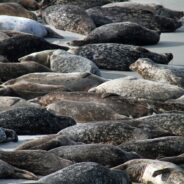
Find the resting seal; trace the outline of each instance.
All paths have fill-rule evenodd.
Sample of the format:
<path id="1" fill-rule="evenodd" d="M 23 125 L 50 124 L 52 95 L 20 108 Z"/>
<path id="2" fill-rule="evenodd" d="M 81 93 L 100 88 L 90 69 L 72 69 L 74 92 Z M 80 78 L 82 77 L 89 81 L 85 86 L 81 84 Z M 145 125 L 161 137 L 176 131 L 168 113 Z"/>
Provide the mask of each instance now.
<path id="1" fill-rule="evenodd" d="M 2 128 L 0 126 L 0 145 L 2 143 L 13 142 L 17 142 L 18 141 L 18 137 L 15 131 L 14 130 Z"/>

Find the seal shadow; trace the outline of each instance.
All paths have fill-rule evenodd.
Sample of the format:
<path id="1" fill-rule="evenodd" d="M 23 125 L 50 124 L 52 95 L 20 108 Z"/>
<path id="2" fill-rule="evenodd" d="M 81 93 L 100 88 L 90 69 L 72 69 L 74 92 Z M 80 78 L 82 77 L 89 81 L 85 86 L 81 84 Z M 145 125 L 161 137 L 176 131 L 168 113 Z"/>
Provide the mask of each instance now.
<path id="1" fill-rule="evenodd" d="M 160 41 L 160 43 L 156 46 L 162 47 L 160 48 L 164 47 L 162 48 L 169 47 L 175 47 L 184 46 L 184 42 L 174 41 Z"/>

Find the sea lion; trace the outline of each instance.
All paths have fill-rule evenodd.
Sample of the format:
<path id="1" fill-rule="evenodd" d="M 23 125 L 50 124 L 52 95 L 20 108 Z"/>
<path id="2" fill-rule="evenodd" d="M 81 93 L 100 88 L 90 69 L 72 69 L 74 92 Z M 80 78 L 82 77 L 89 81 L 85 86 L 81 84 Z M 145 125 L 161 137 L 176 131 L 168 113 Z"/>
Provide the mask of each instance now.
<path id="1" fill-rule="evenodd" d="M 24 169 L 39 175 L 43 175 L 41 176 L 47 175 L 59 170 L 72 164 L 73 162 L 70 161 L 65 159 L 62 159 L 56 155 L 43 150 L 20 150 L 16 151 L 0 151 L 0 159 L 12 165 L 21 169 Z"/>
<path id="2" fill-rule="evenodd" d="M 0 160 L 0 178 L 3 179 L 22 179 L 37 180 L 38 178 L 37 176 L 32 173 L 25 170 L 22 170 L 15 167 L 7 163 L 2 160 Z"/>
<path id="3" fill-rule="evenodd" d="M 15 131 L 10 129 L 7 129 L 0 127 L 0 145 L 2 143 L 13 142 L 17 142 L 18 141 L 18 137 Z"/>
<path id="4" fill-rule="evenodd" d="M 88 15 L 81 7 L 72 5 L 53 5 L 55 6 L 50 6 L 44 10 L 43 15 L 42 15 L 46 23 L 53 26 L 58 29 L 67 31 L 74 32 L 86 35 L 90 32 L 96 27 L 93 21 Z"/>
<path id="5" fill-rule="evenodd" d="M 131 9 L 148 11 L 152 12 L 154 15 L 158 15 L 167 17 L 168 18 L 179 19 L 183 17 L 184 16 L 184 12 L 183 11 L 179 11 L 173 10 L 166 8 L 163 6 L 159 4 L 150 3 L 149 5 L 147 2 L 147 4 L 132 2 L 114 2 L 112 3 L 111 3 L 103 5 L 103 7 L 123 7 Z"/>
<path id="6" fill-rule="evenodd" d="M 43 37 L 48 37 L 63 38 L 63 37 L 56 33 L 50 28 L 45 26 L 38 22 L 34 20 L 22 17 L 13 16 L 1 15 L 0 16 L 0 30 L 6 30 L 11 31 L 11 30 L 19 32 L 27 33 L 32 35 L 37 36 L 42 38 Z"/>
<path id="7" fill-rule="evenodd" d="M 131 182 L 128 176 L 125 172 L 121 171 L 116 171 L 118 170 L 113 171 L 103 166 L 93 162 L 84 162 L 80 163 L 74 164 L 54 173 L 44 177 L 37 181 L 30 182 L 26 184 L 54 184 L 58 183 L 77 184 L 97 184 L 101 183 L 106 184 L 131 184 Z"/>
<path id="8" fill-rule="evenodd" d="M 91 121 L 111 120 L 124 119 L 128 119 L 128 117 L 119 114 L 114 111 L 110 108 L 108 107 L 104 104 L 93 102 L 87 102 L 63 100 L 62 101 L 51 104 L 47 106 L 47 110 L 59 116 L 62 115 L 71 117 L 76 121 L 81 123 L 85 123 Z"/>
<path id="9" fill-rule="evenodd" d="M 0 3 L 0 15 L 5 15 L 14 16 L 23 17 L 35 20 L 37 20 L 37 19 L 36 15 L 32 12 L 27 10 L 19 4 L 17 3 Z"/>
<path id="10" fill-rule="evenodd" d="M 180 183 L 183 183 L 184 172 L 183 171 L 181 168 L 174 164 L 173 163 L 155 160 L 147 159 L 136 159 L 128 161 L 127 162 L 121 165 L 112 168 L 112 170 L 117 170 L 115 169 L 126 171 L 130 177 L 130 179 L 134 182 L 143 183 L 164 184 L 169 184 L 173 183 L 174 184 L 177 180 L 179 184 Z"/>
<path id="11" fill-rule="evenodd" d="M 34 139 L 22 144 L 15 149 L 18 150 L 50 150 L 56 148 L 56 147 L 65 146 L 81 144 L 83 143 L 78 143 L 72 140 L 65 136 L 54 134 L 51 135 L 48 135 L 41 137 L 37 139 Z"/>
<path id="12" fill-rule="evenodd" d="M 99 43 L 119 43 L 135 45 L 153 45 L 158 43 L 160 39 L 160 34 L 157 32 L 153 30 L 148 29 L 136 23 L 128 22 L 121 22 L 119 23 L 113 23 L 104 25 L 97 28 L 90 32 L 84 40 L 75 40 L 71 42 L 69 42 L 69 45 L 76 46 L 81 46 L 86 44 Z"/>
<path id="13" fill-rule="evenodd" d="M 184 87 L 184 67 L 171 66 L 159 65 L 155 63 L 151 60 L 147 58 L 140 58 L 142 59 L 138 59 L 135 63 L 131 64 L 129 68 L 134 71 L 138 72 L 143 78 L 148 80 L 164 82 L 182 87 Z"/>
<path id="14" fill-rule="evenodd" d="M 6 85 L 11 85 L 21 82 L 19 81 L 24 81 L 41 84 L 54 85 L 59 85 L 62 87 L 63 85 L 63 90 L 78 91 L 88 91 L 91 87 L 100 85 L 101 84 L 107 80 L 103 78 L 90 73 L 83 72 L 81 73 L 51 73 L 47 72 L 49 73 L 37 73 L 27 74 L 15 79 L 13 79 L 3 84 Z M 50 91 L 46 90 L 48 91 L 47 93 Z"/>
<path id="15" fill-rule="evenodd" d="M 53 44 L 50 43 L 39 37 L 38 37 L 31 35 L 21 35 L 23 36 L 18 36 L 4 40 L 3 42 L 0 42 L 0 55 L 2 55 L 6 57 L 10 62 L 14 62 L 18 61 L 18 57 L 19 58 L 26 55 L 31 53 L 40 51 L 44 50 L 53 49 L 59 49 L 68 50 L 68 48 L 66 47 Z"/>
<path id="16" fill-rule="evenodd" d="M 121 122 L 119 123 L 103 123 L 105 122 L 100 123 L 96 122 L 98 123 L 88 123 L 77 125 L 61 130 L 58 134 L 66 136 L 71 139 L 77 142 L 92 143 L 105 143 L 109 144 L 118 145 L 132 140 L 139 140 L 159 137 L 172 135 L 168 133 L 169 132 L 159 130 L 151 127 L 151 128 L 147 127 L 143 128 L 137 128 Z"/>
<path id="17" fill-rule="evenodd" d="M 149 29 L 164 32 L 173 32 L 177 29 L 182 26 L 181 22 L 175 19 L 169 18 L 163 16 L 155 15 L 151 12 L 146 10 L 140 10 L 132 9 L 124 7 L 95 7 L 87 10 L 86 11 L 88 15 L 92 18 L 97 27 L 106 24 L 111 23 L 128 21 L 132 22 L 137 23 Z"/>
<path id="18" fill-rule="evenodd" d="M 89 92 L 93 92 L 102 94 L 105 93 L 110 93 L 117 94 L 126 98 L 140 98 L 152 100 L 156 100 L 165 101 L 169 99 L 175 99 L 183 95 L 184 93 L 184 89 L 176 86 L 164 83 L 151 81 L 146 80 L 128 76 L 129 77 L 115 79 L 105 82 L 102 84 L 89 90 Z"/>
<path id="19" fill-rule="evenodd" d="M 184 138 L 181 136 L 170 136 L 168 137 L 163 137 L 159 138 L 149 139 L 134 141 L 126 143 L 119 145 L 120 148 L 127 151 L 133 151 L 137 153 L 144 158 L 154 159 L 162 157 L 173 156 L 181 154 L 184 152 Z"/>
<path id="20" fill-rule="evenodd" d="M 78 48 L 71 48 L 69 51 L 70 53 L 82 56 L 87 58 L 95 63 L 99 68 L 103 69 L 116 70 L 125 71 L 130 70 L 129 65 L 133 63 L 138 59 L 144 57 L 152 59 L 154 62 L 162 64 L 168 64 L 170 60 L 172 60 L 173 56 L 171 53 L 167 53 L 163 54 L 154 53 L 146 49 L 141 47 L 128 45 L 113 43 L 101 43 L 97 44 L 90 44 L 82 46 Z"/>
<path id="21" fill-rule="evenodd" d="M 51 134 L 56 133 L 62 129 L 72 125 L 76 124 L 74 120 L 72 118 L 61 116 L 60 117 L 56 116 L 44 109 L 39 108 L 35 107 L 22 107 L 24 108 L 19 108 L 5 111 L 0 113 L 0 127 L 6 128 L 14 130 L 17 134 L 21 135 L 25 135 L 46 134 Z"/>
<path id="22" fill-rule="evenodd" d="M 112 145 L 98 144 L 86 144 L 82 145 L 78 145 L 64 146 L 53 149 L 48 152 L 53 153 L 62 158 L 63 158 L 76 162 L 95 162 L 103 165 L 107 167 L 112 167 L 120 164 L 132 159 L 138 158 L 140 157 L 136 154 L 131 152 L 127 152 L 122 150 L 117 147 Z"/>
<path id="23" fill-rule="evenodd" d="M 48 68 L 38 63 L 31 61 L 25 61 L 27 62 L 17 63 L 0 63 L 0 81 L 3 82 L 7 81 L 8 80 L 16 78 L 29 73 L 40 72 L 50 72 L 52 71 Z"/>

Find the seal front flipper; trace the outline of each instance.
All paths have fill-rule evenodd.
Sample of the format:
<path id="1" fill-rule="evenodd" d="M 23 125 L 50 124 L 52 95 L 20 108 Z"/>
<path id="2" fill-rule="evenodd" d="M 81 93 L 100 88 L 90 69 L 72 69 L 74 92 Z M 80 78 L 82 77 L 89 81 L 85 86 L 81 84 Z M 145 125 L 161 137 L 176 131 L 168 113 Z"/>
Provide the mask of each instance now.
<path id="1" fill-rule="evenodd" d="M 155 177 L 159 176 L 157 175 L 167 174 L 165 173 L 170 173 L 172 169 L 170 168 L 163 168 L 165 169 L 158 170 L 154 172 L 152 176 Z"/>
<path id="2" fill-rule="evenodd" d="M 19 169 L 17 168 L 15 168 L 15 177 L 19 179 L 23 179 L 34 180 L 38 180 L 38 177 L 32 173 L 28 171 Z"/>
<path id="3" fill-rule="evenodd" d="M 64 39 L 64 37 L 53 30 L 49 27 L 45 26 L 45 27 L 47 31 L 47 37 L 57 38 L 62 39 Z"/>

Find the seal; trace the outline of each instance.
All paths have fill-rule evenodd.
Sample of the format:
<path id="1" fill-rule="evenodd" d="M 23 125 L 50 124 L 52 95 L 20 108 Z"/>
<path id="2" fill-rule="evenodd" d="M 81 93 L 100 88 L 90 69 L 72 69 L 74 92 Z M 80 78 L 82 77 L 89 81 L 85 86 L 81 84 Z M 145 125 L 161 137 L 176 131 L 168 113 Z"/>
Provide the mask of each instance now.
<path id="1" fill-rule="evenodd" d="M 8 80 L 16 78 L 29 73 L 40 72 L 50 72 L 52 71 L 48 68 L 42 65 L 32 61 L 27 62 L 17 63 L 0 63 L 0 81 L 3 82 L 8 81 Z"/>
<path id="2" fill-rule="evenodd" d="M 32 35 L 37 36 L 42 38 L 43 37 L 49 37 L 60 38 L 64 38 L 55 32 L 50 28 L 45 26 L 38 22 L 34 20 L 22 17 L 12 16 L 4 15 L 0 15 L 0 30 L 7 30 L 9 31 L 14 30 L 14 31 L 27 33 Z"/>
<path id="3" fill-rule="evenodd" d="M 18 137 L 15 131 L 14 131 L 10 129 L 1 128 L 0 126 L 0 145 L 2 143 L 13 142 L 17 142 L 18 141 Z"/>
<path id="4" fill-rule="evenodd" d="M 138 72 L 143 78 L 148 80 L 164 82 L 182 87 L 184 87 L 184 67 L 172 66 L 159 65 L 155 63 L 151 60 L 147 58 L 140 58 L 142 59 L 138 59 L 135 63 L 131 64 L 129 68 L 134 71 Z"/>
<path id="5" fill-rule="evenodd" d="M 41 7 L 41 3 L 39 3 L 35 0 L 19 0 L 19 4 L 23 6 L 24 8 L 32 10 L 36 10 L 40 8 Z"/>
<path id="6" fill-rule="evenodd" d="M 58 45 L 52 44 L 46 41 L 42 38 L 31 35 L 20 35 L 22 36 L 18 36 L 11 38 L 7 39 L 2 42 L 0 42 L 0 55 L 2 55 L 6 57 L 10 62 L 17 62 L 19 58 L 34 52 L 51 49 L 59 49 L 68 50 L 68 48 L 64 46 L 60 46 Z"/>
<path id="7" fill-rule="evenodd" d="M 110 108 L 108 107 L 104 104 L 93 102 L 72 101 L 66 100 L 62 100 L 62 101 L 51 104 L 47 106 L 47 110 L 59 116 L 62 115 L 71 117 L 76 121 L 81 123 L 85 123 L 91 121 L 114 120 L 121 119 L 128 119 L 128 117 L 119 114 L 114 111 Z"/>
<path id="8" fill-rule="evenodd" d="M 143 10 L 138 10 L 134 8 L 132 9 L 128 7 L 123 7 L 118 6 L 114 7 L 96 7 L 86 10 L 87 14 L 92 18 L 97 27 L 105 24 L 118 22 L 122 22 L 127 21 L 137 23 L 149 29 L 154 30 L 159 30 L 162 32 L 173 32 L 177 29 L 182 26 L 181 22 L 175 19 L 169 18 L 163 16 L 155 15 L 151 11 Z"/>
<path id="9" fill-rule="evenodd" d="M 128 77 L 120 78 L 112 80 L 105 82 L 102 84 L 89 90 L 89 92 L 93 92 L 101 94 L 106 93 L 118 94 L 119 95 L 126 98 L 136 98 L 152 100 L 165 101 L 171 99 L 175 99 L 182 96 L 184 93 L 184 89 L 176 86 L 160 82 L 149 81 L 144 79 L 139 79 L 135 77 L 129 76 Z"/>
<path id="10" fill-rule="evenodd" d="M 114 70 L 127 71 L 131 70 L 129 68 L 130 64 L 134 63 L 136 60 L 143 57 L 152 59 L 154 62 L 162 64 L 167 64 L 173 59 L 173 55 L 170 53 L 160 54 L 152 52 L 146 49 L 141 47 L 128 45 L 113 43 L 100 43 L 98 44 L 90 44 L 86 45 L 76 48 L 72 48 L 68 51 L 73 54 L 79 55 L 88 59 L 94 62 L 99 68 L 103 69 Z"/>
<path id="11" fill-rule="evenodd" d="M 21 135 L 25 135 L 46 134 L 51 134 L 56 133 L 62 129 L 76 124 L 74 120 L 72 118 L 60 116 L 60 117 L 56 116 L 44 109 L 39 108 L 35 107 L 25 107 L 21 108 L 22 107 L 19 108 L 6 111 L 0 113 L 0 127 L 2 127 L 16 131 L 17 134 Z"/>
<path id="12" fill-rule="evenodd" d="M 107 167 L 111 167 L 119 165 L 119 163 L 123 163 L 129 160 L 137 158 L 141 158 L 136 154 L 131 152 L 128 152 L 124 151 L 117 147 L 112 145 L 100 144 L 85 144 L 81 145 L 78 145 L 64 146 L 53 149 L 48 152 L 55 154 L 60 157 L 63 158 L 74 161 L 75 162 L 94 162 L 98 163 Z"/>
<path id="13" fill-rule="evenodd" d="M 0 159 L 12 165 L 21 169 L 24 169 L 35 173 L 35 174 L 44 176 L 52 173 L 59 170 L 72 164 L 72 162 L 68 160 L 64 159 L 62 159 L 54 154 L 43 150 L 21 150 L 17 151 L 0 151 Z"/>
<path id="14" fill-rule="evenodd" d="M 66 90 L 73 91 L 87 91 L 92 87 L 97 86 L 100 84 L 101 84 L 107 80 L 103 78 L 90 73 L 82 72 L 84 73 L 54 73 L 49 72 L 45 73 L 32 73 L 24 75 L 15 79 L 10 80 L 3 84 L 6 85 L 11 85 L 21 83 L 19 82 L 23 83 L 26 81 L 32 83 L 38 83 L 38 85 L 35 87 L 39 89 L 39 85 L 41 86 L 40 84 L 44 84 L 49 86 L 53 85 L 57 87 L 57 85 L 60 85 L 60 90 L 63 86 L 63 90 L 62 91 Z M 21 88 L 22 90 L 25 88 Z M 49 92 L 47 89 L 47 93 Z"/>
<path id="15" fill-rule="evenodd" d="M 50 6 L 44 10 L 42 17 L 43 17 L 46 23 L 53 26 L 58 29 L 68 31 L 86 35 L 90 32 L 96 27 L 93 21 L 88 15 L 81 7 L 72 5 L 53 5 L 55 6 Z"/>
<path id="16" fill-rule="evenodd" d="M 111 123 L 105 122 L 99 122 L 95 123 L 90 123 L 80 124 L 66 128 L 61 131 L 57 134 L 66 136 L 71 139 L 77 142 L 83 142 L 87 144 L 94 143 L 101 143 L 117 145 L 127 142 L 135 140 L 141 140 L 145 139 L 152 138 L 167 136 L 172 135 L 168 133 L 169 132 L 159 130 L 151 127 L 152 128 L 139 128 L 131 126 L 126 123 L 119 122 L 115 123 L 109 122 Z"/>
<path id="17" fill-rule="evenodd" d="M 150 30 L 136 23 L 128 22 L 122 22 L 118 23 L 113 23 L 104 25 L 97 28 L 90 32 L 84 40 L 75 40 L 69 43 L 69 45 L 76 46 L 81 46 L 86 44 L 99 43 L 119 43 L 135 45 L 153 45 L 158 43 L 160 39 L 160 35 L 161 34 L 156 31 Z"/>
<path id="18" fill-rule="evenodd" d="M 95 184 L 99 183 L 108 184 L 130 184 L 131 182 L 128 176 L 125 172 L 121 171 L 112 171 L 109 169 L 99 164 L 92 162 L 82 162 L 84 163 L 80 163 L 74 164 L 54 173 L 44 177 L 37 181 L 30 182 L 27 184 L 48 184 L 63 183 L 72 184 L 91 183 Z"/>
<path id="19" fill-rule="evenodd" d="M 135 141 L 130 142 L 119 145 L 120 148 L 127 151 L 133 151 L 137 153 L 143 158 L 155 159 L 161 157 L 165 157 L 178 155 L 183 153 L 184 151 L 184 138 L 181 136 L 167 136 L 169 137 L 164 137 L 151 139 L 147 139 L 143 140 Z"/>
<path id="20" fill-rule="evenodd" d="M 21 179 L 36 180 L 38 179 L 38 177 L 32 173 L 25 170 L 22 170 L 15 167 L 1 160 L 0 161 L 0 178 L 3 179 Z"/>

